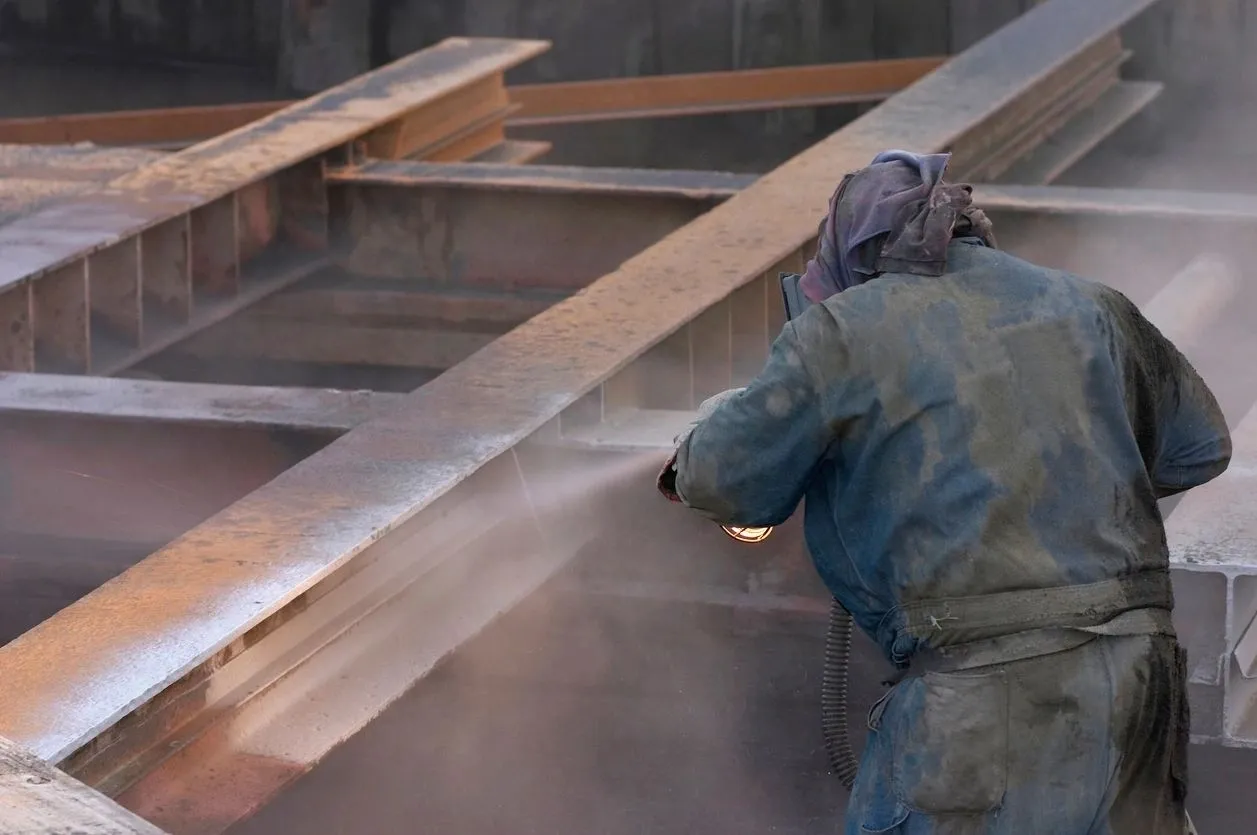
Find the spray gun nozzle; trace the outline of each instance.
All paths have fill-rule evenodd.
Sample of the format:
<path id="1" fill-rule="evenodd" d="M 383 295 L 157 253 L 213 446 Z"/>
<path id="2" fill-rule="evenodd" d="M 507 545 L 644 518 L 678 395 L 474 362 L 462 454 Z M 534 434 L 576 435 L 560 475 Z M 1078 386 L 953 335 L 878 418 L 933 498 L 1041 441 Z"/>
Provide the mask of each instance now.
<path id="1" fill-rule="evenodd" d="M 739 542 L 752 544 L 762 542 L 768 538 L 774 529 L 773 527 L 748 527 L 721 525 L 721 529 L 730 537 Z"/>

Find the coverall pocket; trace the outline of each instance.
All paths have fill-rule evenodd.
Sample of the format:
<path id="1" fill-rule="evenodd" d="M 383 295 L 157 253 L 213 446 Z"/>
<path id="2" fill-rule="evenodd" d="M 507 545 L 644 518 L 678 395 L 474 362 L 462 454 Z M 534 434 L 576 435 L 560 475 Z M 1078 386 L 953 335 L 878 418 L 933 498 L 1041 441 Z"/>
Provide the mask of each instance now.
<path id="1" fill-rule="evenodd" d="M 898 799 L 909 808 L 927 815 L 983 814 L 998 809 L 1002 803 L 1007 781 L 1009 731 L 1009 687 L 1003 670 L 986 674 L 930 673 L 912 683 L 894 732 L 893 780 Z"/>

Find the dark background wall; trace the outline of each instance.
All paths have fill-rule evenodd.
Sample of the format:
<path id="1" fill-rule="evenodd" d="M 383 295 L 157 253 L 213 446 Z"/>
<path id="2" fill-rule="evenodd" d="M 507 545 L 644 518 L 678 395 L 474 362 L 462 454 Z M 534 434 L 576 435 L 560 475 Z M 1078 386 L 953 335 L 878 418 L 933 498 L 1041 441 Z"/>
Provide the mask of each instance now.
<path id="1" fill-rule="evenodd" d="M 553 51 L 519 73 L 519 81 L 553 81 L 936 54 L 960 51 L 1034 4 L 1035 0 L 581 0 L 0 0 L 0 42 L 10 47 L 103 55 L 115 60 L 205 63 L 248 70 L 300 88 L 379 64 L 452 35 L 496 35 L 553 39 Z M 1142 39 L 1168 53 L 1195 58 L 1192 72 L 1201 73 L 1225 54 L 1246 52 L 1247 32 L 1257 25 L 1249 0 L 1162 0 Z M 322 63 L 320 71 L 294 72 L 286 63 Z"/>
<path id="2" fill-rule="evenodd" d="M 571 0 L 0 0 L 0 116 L 211 103 L 312 93 L 452 35 L 537 37 L 553 42 L 551 51 L 512 73 L 512 84 L 946 54 L 962 50 L 1035 4 L 1034 0 Z M 555 150 L 545 162 L 764 170 L 806 147 L 860 113 L 858 106 L 602 124 L 514 133 L 520 137 L 554 140 Z M 1247 94 L 1257 37 L 1257 0 L 1163 0 L 1128 29 L 1127 42 L 1136 52 L 1126 74 L 1170 82 L 1171 90 L 1156 107 L 1188 99 L 1202 84 L 1227 95 Z M 88 85 L 72 81 L 73 74 L 93 75 Z"/>

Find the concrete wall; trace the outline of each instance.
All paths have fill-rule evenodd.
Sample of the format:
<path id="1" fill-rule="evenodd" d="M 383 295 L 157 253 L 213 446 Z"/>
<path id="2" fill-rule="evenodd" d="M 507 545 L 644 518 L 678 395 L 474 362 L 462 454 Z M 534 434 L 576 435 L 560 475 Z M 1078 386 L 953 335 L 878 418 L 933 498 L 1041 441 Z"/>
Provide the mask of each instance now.
<path id="1" fill-rule="evenodd" d="M 574 79 L 940 53 L 962 48 L 1018 13 L 1033 0 L 749 0 L 373 0 L 0 0 L 0 42 L 27 46 L 37 44 L 137 58 L 175 59 L 260 67 L 277 67 L 286 35 L 301 38 L 303 26 L 325 30 L 313 36 L 334 39 L 358 60 L 379 63 L 455 34 L 531 36 L 555 40 L 555 50 L 526 73 L 533 80 Z"/>
<path id="2" fill-rule="evenodd" d="M 0 0 L 0 42 L 6 46 L 96 53 L 127 60 L 190 61 L 261 69 L 286 86 L 303 92 L 456 34 L 538 37 L 555 41 L 552 52 L 519 73 L 519 81 L 566 80 L 946 53 L 961 50 L 1031 6 L 1034 0 L 623 0 Z M 1143 63 L 1174 76 L 1192 80 L 1250 78 L 1248 55 L 1257 51 L 1257 18 L 1245 0 L 1165 0 L 1132 30 Z"/>
<path id="3" fill-rule="evenodd" d="M 311 93 L 452 35 L 539 37 L 553 41 L 552 51 L 512 73 L 513 84 L 943 54 L 962 50 L 1032 6 L 1037 0 L 583 0 L 0 0 L 0 45 L 37 52 L 41 60 L 56 62 L 67 52 L 94 53 L 112 61 L 198 62 L 257 73 L 258 96 Z M 553 140 L 556 149 L 546 161 L 565 163 L 764 170 L 791 156 L 852 118 L 860 109 L 842 107 L 531 130 L 516 135 Z M 1245 16 L 1242 0 L 1164 0 L 1128 30 L 1128 44 L 1137 52 L 1128 73 L 1172 82 L 1180 92 L 1204 86 L 1247 92 L 1257 43 L 1257 15 Z M 207 98 L 182 92 L 168 100 L 135 102 L 121 95 L 91 109 L 177 105 Z M 215 75 L 197 70 L 198 82 Z M 53 104 L 45 112 L 73 110 Z"/>
<path id="4" fill-rule="evenodd" d="M 150 59 L 213 63 L 273 69 L 279 49 L 281 8 L 286 0 L 0 0 L 0 42 L 20 48 L 51 47 L 58 50 L 100 54 L 125 60 Z"/>

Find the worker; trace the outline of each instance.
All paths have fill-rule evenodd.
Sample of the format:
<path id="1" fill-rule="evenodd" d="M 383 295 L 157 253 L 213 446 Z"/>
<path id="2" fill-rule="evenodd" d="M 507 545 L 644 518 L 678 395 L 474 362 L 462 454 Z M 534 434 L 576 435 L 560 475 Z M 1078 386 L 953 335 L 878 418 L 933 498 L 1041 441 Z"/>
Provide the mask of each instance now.
<path id="1" fill-rule="evenodd" d="M 944 179 L 949 156 L 887 151 L 839 184 L 800 288 L 814 305 L 782 330 L 760 375 L 746 387 L 716 397 L 684 438 L 658 481 L 665 495 L 722 524 L 757 527 L 783 524 L 806 496 L 804 534 L 816 568 L 830 590 L 898 670 L 897 680 L 868 715 L 869 734 L 847 810 L 846 833 L 976 835 L 1179 835 L 1185 831 L 1189 724 L 1184 653 L 1173 629 L 1167 542 L 1158 502 L 1224 473 L 1231 455 L 1230 433 L 1214 396 L 1183 355 L 1119 291 L 1026 262 L 998 249 L 989 220 L 972 202 L 972 189 Z"/>

